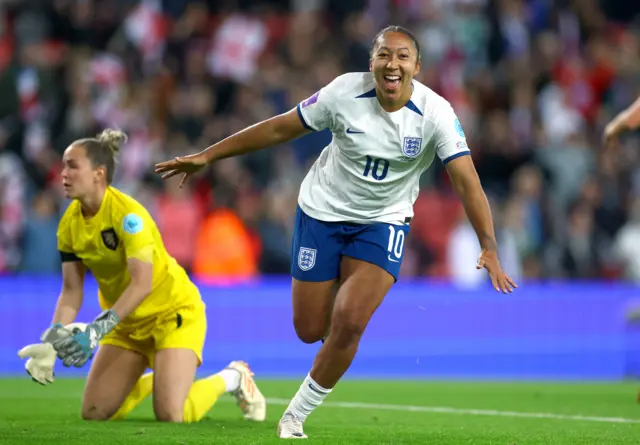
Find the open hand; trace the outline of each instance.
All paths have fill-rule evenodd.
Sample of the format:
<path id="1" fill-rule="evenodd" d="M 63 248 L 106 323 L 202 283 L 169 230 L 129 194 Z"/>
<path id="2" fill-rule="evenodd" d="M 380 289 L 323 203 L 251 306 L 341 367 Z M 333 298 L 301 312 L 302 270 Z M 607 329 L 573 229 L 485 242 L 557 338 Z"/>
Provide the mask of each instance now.
<path id="1" fill-rule="evenodd" d="M 619 143 L 618 139 L 618 135 L 619 131 L 616 125 L 612 122 L 607 125 L 603 133 L 602 142 L 604 147 L 608 149 L 613 149 L 617 148 Z"/>
<path id="2" fill-rule="evenodd" d="M 494 250 L 483 249 L 478 259 L 477 269 L 486 268 L 489 274 L 492 284 L 496 291 L 500 291 L 504 293 L 510 293 L 518 287 L 513 280 L 502 270 L 498 257 L 497 252 Z"/>
<path id="3" fill-rule="evenodd" d="M 177 157 L 172 160 L 159 163 L 155 165 L 155 172 L 161 174 L 162 174 L 162 179 L 167 179 L 179 174 L 183 174 L 179 187 L 182 187 L 188 178 L 202 170 L 207 164 L 207 159 L 200 153 L 198 153 L 182 157 Z"/>

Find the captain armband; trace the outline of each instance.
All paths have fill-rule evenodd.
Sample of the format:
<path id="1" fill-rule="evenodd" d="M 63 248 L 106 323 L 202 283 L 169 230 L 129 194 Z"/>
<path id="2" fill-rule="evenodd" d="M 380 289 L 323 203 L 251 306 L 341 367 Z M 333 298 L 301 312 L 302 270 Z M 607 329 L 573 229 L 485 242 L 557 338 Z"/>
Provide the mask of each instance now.
<path id="1" fill-rule="evenodd" d="M 61 262 L 72 262 L 81 261 L 81 259 L 73 253 L 67 252 L 59 251 L 61 260 Z"/>

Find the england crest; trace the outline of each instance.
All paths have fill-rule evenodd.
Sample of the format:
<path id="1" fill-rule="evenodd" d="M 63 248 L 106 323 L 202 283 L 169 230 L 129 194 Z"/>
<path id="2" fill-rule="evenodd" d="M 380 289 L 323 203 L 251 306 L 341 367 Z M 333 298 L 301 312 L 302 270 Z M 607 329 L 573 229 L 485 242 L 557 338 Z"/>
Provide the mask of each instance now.
<path id="1" fill-rule="evenodd" d="M 420 153 L 422 148 L 422 138 L 414 137 L 405 137 L 403 147 L 403 154 L 408 157 L 413 158 L 417 157 Z"/>
<path id="2" fill-rule="evenodd" d="M 307 248 L 302 246 L 299 251 L 298 260 L 298 264 L 299 268 L 303 271 L 307 271 L 313 268 L 315 264 L 316 260 L 316 249 Z"/>

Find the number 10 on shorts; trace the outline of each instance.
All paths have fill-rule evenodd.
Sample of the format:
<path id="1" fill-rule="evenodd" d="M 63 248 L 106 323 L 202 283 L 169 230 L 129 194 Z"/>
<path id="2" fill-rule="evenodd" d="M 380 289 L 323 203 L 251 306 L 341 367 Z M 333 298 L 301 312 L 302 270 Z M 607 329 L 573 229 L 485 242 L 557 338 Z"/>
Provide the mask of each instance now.
<path id="1" fill-rule="evenodd" d="M 393 262 L 399 262 L 402 256 L 405 238 L 405 232 L 402 230 L 398 230 L 392 225 L 388 225 L 389 231 L 388 252 L 389 254 L 388 259 Z"/>

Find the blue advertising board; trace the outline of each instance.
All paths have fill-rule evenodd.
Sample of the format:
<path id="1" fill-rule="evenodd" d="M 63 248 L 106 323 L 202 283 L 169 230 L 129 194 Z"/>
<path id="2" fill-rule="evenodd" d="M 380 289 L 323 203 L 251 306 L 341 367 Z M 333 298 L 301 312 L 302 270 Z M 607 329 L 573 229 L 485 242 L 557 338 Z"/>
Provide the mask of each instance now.
<path id="1" fill-rule="evenodd" d="M 357 357 L 348 375 L 353 378 L 549 379 L 619 379 L 640 374 L 640 327 L 627 321 L 627 315 L 640 289 L 631 285 L 599 283 L 525 283 L 512 295 L 502 295 L 489 288 L 478 290 L 461 290 L 443 282 L 407 281 L 395 285 L 367 328 Z M 319 345 L 305 345 L 297 339 L 292 323 L 290 280 L 283 278 L 231 285 L 199 285 L 208 313 L 208 331 L 201 374 L 214 372 L 234 359 L 248 360 L 258 375 L 274 377 L 303 377 L 308 371 Z M 24 373 L 23 364 L 16 354 L 20 346 L 37 341 L 40 334 L 49 324 L 61 284 L 60 277 L 18 277 L 0 277 L 0 374 Z M 85 299 L 78 321 L 89 322 L 99 313 L 95 282 L 87 280 Z M 57 375 L 79 375 L 88 371 L 57 367 Z"/>

